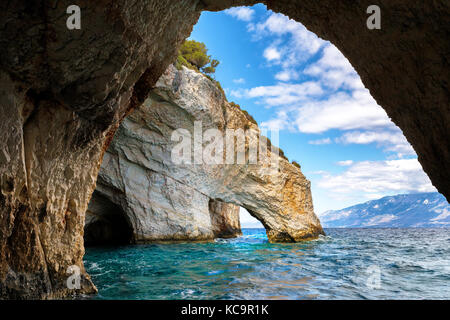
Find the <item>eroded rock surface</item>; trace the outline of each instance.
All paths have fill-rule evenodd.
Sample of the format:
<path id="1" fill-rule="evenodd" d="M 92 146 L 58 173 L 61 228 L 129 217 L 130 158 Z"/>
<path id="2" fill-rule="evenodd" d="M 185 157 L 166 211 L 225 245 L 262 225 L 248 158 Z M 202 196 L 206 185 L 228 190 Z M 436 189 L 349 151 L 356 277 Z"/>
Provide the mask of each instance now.
<path id="1" fill-rule="evenodd" d="M 85 237 L 87 245 L 146 242 L 151 241 L 202 241 L 211 240 L 218 237 L 232 237 L 240 234 L 239 213 L 239 207 L 213 200 L 192 186 L 180 182 L 162 172 L 156 172 L 141 164 L 147 159 L 143 158 L 136 162 L 127 158 L 113 143 L 105 155 L 97 183 L 97 188 L 91 200 L 86 215 Z M 140 145 L 139 140 L 134 140 L 129 150 L 134 153 L 139 154 L 147 145 Z M 120 237 L 126 231 L 131 229 L 131 237 Z M 114 224 L 121 217 L 123 224 Z"/>
<path id="2" fill-rule="evenodd" d="M 241 229 L 239 212 L 240 210 L 239 206 L 234 205 L 211 199 L 209 202 L 209 211 L 211 215 L 212 225 L 215 238 L 231 238 L 242 235 Z"/>
<path id="3" fill-rule="evenodd" d="M 93 191 L 103 154 L 121 120 L 128 112 L 145 99 L 149 90 L 176 54 L 177 46 L 188 36 L 200 13 L 196 1 L 78 1 L 82 11 L 82 30 L 68 30 L 66 26 L 66 10 L 72 1 L 1 1 L 0 6 L 0 129 L 2 138 L 0 144 L 0 298 L 56 298 L 78 293 L 93 293 L 97 290 L 84 270 L 82 259 L 84 254 L 83 231 L 87 206 Z M 81 280 L 79 289 L 67 287 L 68 270 L 79 270 Z"/>
<path id="4" fill-rule="evenodd" d="M 270 161 L 252 163 L 249 157 L 249 148 L 257 144 L 259 129 L 240 108 L 227 102 L 221 90 L 202 74 L 184 67 L 179 71 L 171 65 L 159 80 L 145 103 L 123 121 L 105 155 L 97 183 L 97 191 L 124 209 L 132 224 L 137 241 L 186 238 L 195 239 L 211 238 L 224 231 L 212 232 L 209 212 L 216 213 L 226 212 L 223 202 L 244 207 L 262 222 L 266 228 L 269 239 L 274 242 L 297 241 L 314 238 L 323 232 L 319 221 L 314 214 L 309 182 L 303 175 L 300 170 L 281 156 L 277 156 L 278 166 L 272 165 Z M 193 144 L 195 123 L 202 125 L 201 135 L 212 129 L 218 129 L 223 134 L 224 154 L 219 164 L 209 164 L 205 161 L 195 165 L 193 153 L 189 156 L 189 164 L 177 164 L 176 153 L 172 152 L 180 141 L 171 137 L 175 129 L 183 129 L 192 135 L 182 138 Z M 233 142 L 234 164 L 225 164 L 228 147 L 225 135 L 227 129 L 241 129 L 248 132 L 245 148 L 246 158 L 244 164 L 238 164 L 236 154 L 238 150 L 237 143 Z M 233 223 L 227 223 L 229 215 L 217 214 L 217 218 L 213 218 L 214 224 L 224 230 L 237 226 L 236 216 L 232 215 Z M 203 141 L 203 155 L 208 143 Z M 221 202 L 208 202 L 212 198 Z M 268 149 L 269 160 L 272 155 Z"/>

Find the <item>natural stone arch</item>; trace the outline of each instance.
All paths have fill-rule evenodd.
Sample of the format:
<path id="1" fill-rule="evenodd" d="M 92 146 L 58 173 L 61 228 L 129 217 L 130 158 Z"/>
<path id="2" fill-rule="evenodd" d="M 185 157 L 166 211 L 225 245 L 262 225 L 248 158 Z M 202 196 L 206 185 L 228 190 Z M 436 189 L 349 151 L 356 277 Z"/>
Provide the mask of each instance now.
<path id="1" fill-rule="evenodd" d="M 259 141 L 259 129 L 256 123 L 237 106 L 228 102 L 216 84 L 200 73 L 184 67 L 179 71 L 172 64 L 159 80 L 144 103 L 123 121 L 106 153 L 100 170 L 96 191 L 122 208 L 132 224 L 136 241 L 141 242 L 164 240 L 212 240 L 219 232 L 214 231 L 223 224 L 219 219 L 227 217 L 225 206 L 231 206 L 232 211 L 240 206 L 246 209 L 264 225 L 270 242 L 294 242 L 317 238 L 323 231 L 319 221 L 314 212 L 309 181 L 303 175 L 300 168 L 290 163 L 276 147 L 273 154 L 269 147 L 267 159 L 258 158 L 258 163 L 253 163 L 250 159 L 251 147 L 261 155 L 266 140 Z M 189 163 L 177 163 L 177 137 L 172 135 L 180 129 L 186 132 L 182 142 L 195 145 L 196 132 L 203 136 L 208 130 L 215 129 L 221 135 L 223 157 L 217 165 L 203 160 L 200 165 L 195 162 L 194 150 L 190 147 Z M 246 160 L 238 163 L 238 140 L 242 141 L 242 150 Z M 226 163 L 231 145 L 233 149 L 230 163 Z M 247 135 L 235 140 L 235 132 Z M 89 206 L 98 207 L 97 200 L 93 199 Z M 227 140 L 227 133 L 233 131 L 232 139 Z M 201 129 L 194 126 L 201 123 Z M 226 226 L 234 224 L 225 221 Z M 201 149 L 202 155 L 207 149 Z"/>
<path id="2" fill-rule="evenodd" d="M 95 292 L 94 288 L 82 265 L 83 247 L 82 232 L 86 208 L 93 191 L 102 156 L 122 118 L 146 99 L 149 90 L 175 56 L 177 47 L 187 36 L 203 10 L 222 10 L 230 6 L 254 4 L 258 1 L 173 0 L 144 2 L 139 0 L 79 1 L 82 11 L 82 31 L 67 31 L 64 12 L 72 2 L 64 0 L 51 7 L 46 1 L 36 2 L 22 0 L 10 5 L 8 1 L 0 3 L 0 131 L 3 138 L 0 142 L 0 203 L 0 296 L 5 297 L 56 297 L 71 294 L 65 285 L 67 267 L 78 265 L 82 272 L 82 292 Z M 449 101 L 448 65 L 450 4 L 443 1 L 417 1 L 411 4 L 400 0 L 377 0 L 382 12 L 382 30 L 365 29 L 366 10 L 372 1 L 302 0 L 266 0 L 267 8 L 283 13 L 300 22 L 313 32 L 337 46 L 350 61 L 375 99 L 402 130 L 416 151 L 424 169 L 440 192 L 450 198 Z"/>
<path id="3" fill-rule="evenodd" d="M 126 214 L 121 207 L 111 201 L 102 195 L 98 191 L 94 191 L 86 214 L 84 230 L 84 242 L 85 246 L 119 245 L 126 245 L 134 242 L 133 235 L 133 230 L 129 220 Z"/>
<path id="4" fill-rule="evenodd" d="M 140 118 L 141 112 L 135 112 L 132 119 L 127 118 L 119 130 L 104 159 L 99 175 L 96 189 L 88 207 L 85 230 L 90 224 L 93 216 L 103 217 L 113 206 L 122 212 L 128 222 L 131 230 L 133 243 L 188 241 L 209 241 L 219 237 L 232 237 L 240 234 L 239 213 L 239 207 L 216 199 L 212 199 L 206 194 L 199 191 L 192 185 L 186 184 L 167 173 L 154 167 L 149 163 L 160 161 L 160 157 L 152 155 L 154 151 L 151 145 L 151 140 L 163 146 L 164 141 L 155 137 L 156 132 L 152 132 L 153 125 L 148 126 L 150 118 Z"/>
<path id="5" fill-rule="evenodd" d="M 226 203 L 222 201 L 215 199 L 210 199 L 208 206 L 212 223 L 214 236 L 216 238 L 233 238 L 242 235 L 240 219 L 240 207 L 232 204 Z"/>

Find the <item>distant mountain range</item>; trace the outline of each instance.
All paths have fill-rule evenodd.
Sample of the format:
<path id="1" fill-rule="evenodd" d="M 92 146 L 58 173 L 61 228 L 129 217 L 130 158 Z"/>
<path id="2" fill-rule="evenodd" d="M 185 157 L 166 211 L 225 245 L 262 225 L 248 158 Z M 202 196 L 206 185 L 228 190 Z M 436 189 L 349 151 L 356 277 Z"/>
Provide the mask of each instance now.
<path id="1" fill-rule="evenodd" d="M 370 201 L 343 209 L 326 211 L 319 216 L 323 227 L 333 228 L 346 227 L 344 228 L 369 227 L 450 227 L 450 205 L 442 195 L 437 193 L 402 194 L 393 196 L 387 196 L 377 200 Z"/>

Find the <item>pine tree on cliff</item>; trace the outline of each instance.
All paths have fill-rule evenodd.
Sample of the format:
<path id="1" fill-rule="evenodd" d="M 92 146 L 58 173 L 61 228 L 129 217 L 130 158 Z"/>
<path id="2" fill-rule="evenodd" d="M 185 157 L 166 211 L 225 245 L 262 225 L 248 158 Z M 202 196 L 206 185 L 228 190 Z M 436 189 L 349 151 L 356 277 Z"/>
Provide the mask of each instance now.
<path id="1" fill-rule="evenodd" d="M 217 59 L 212 59 L 210 55 L 208 55 L 208 50 L 204 43 L 193 40 L 186 40 L 182 45 L 179 51 L 179 54 L 177 59 L 176 66 L 178 69 L 182 66 L 185 66 L 191 69 L 202 72 L 206 75 L 211 75 L 215 73 L 217 67 L 220 63 Z"/>

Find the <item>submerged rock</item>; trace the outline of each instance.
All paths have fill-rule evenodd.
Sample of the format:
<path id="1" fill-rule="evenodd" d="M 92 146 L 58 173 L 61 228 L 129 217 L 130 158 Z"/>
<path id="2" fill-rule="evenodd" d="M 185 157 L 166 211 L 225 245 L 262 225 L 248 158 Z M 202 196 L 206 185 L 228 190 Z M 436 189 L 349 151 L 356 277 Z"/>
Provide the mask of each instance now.
<path id="1" fill-rule="evenodd" d="M 227 102 L 223 93 L 214 82 L 199 73 L 184 67 L 180 71 L 171 65 L 158 82 L 143 105 L 123 121 L 104 157 L 97 183 L 96 193 L 107 199 L 123 211 L 133 231 L 135 241 L 170 240 L 202 240 L 239 234 L 238 206 L 244 207 L 265 225 L 270 242 L 292 242 L 314 238 L 323 232 L 320 222 L 314 214 L 309 181 L 302 174 L 300 168 L 290 163 L 282 156 L 277 155 L 268 150 L 267 158 L 276 157 L 277 166 L 267 162 L 250 163 L 249 149 L 258 143 L 259 128 L 251 117 L 234 104 Z M 184 140 L 194 136 L 198 125 L 202 125 L 202 130 L 217 129 L 225 135 L 227 129 L 246 129 L 248 135 L 245 142 L 245 161 L 241 164 L 225 164 L 221 161 L 217 164 L 195 164 L 195 157 L 190 157 L 192 164 L 178 164 L 177 154 L 171 153 L 180 141 L 172 141 L 172 135 L 176 129 L 186 130 Z M 98 197 L 94 196 L 89 206 L 88 213 L 98 206 Z M 224 144 L 222 161 L 227 157 L 228 145 Z M 238 163 L 236 156 L 238 147 L 233 150 L 233 157 Z"/>

